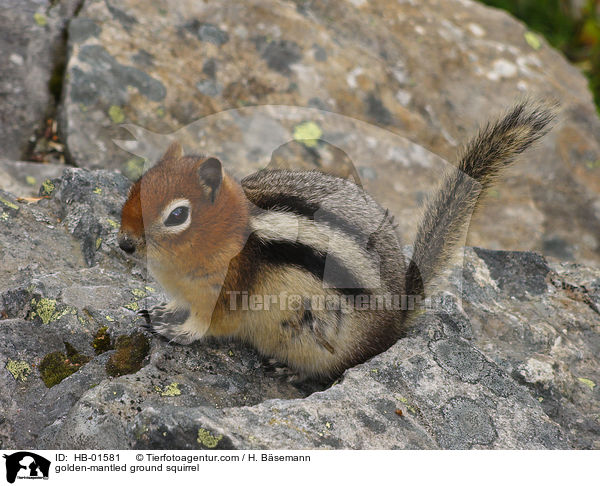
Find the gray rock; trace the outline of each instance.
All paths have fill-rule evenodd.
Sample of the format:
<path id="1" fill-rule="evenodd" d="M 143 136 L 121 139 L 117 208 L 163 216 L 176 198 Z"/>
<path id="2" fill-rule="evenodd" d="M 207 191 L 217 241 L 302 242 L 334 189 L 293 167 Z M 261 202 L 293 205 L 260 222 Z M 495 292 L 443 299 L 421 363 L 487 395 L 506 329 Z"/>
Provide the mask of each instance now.
<path id="1" fill-rule="evenodd" d="M 46 180 L 59 177 L 65 169 L 65 165 L 53 164 L 42 164 L 29 162 L 0 159 L 0 189 L 13 194 L 19 197 L 33 197 L 38 196 L 40 185 Z"/>
<path id="2" fill-rule="evenodd" d="M 95 354 L 94 337 L 104 327 L 113 341 L 136 330 L 139 322 L 133 311 L 163 301 L 159 288 L 113 247 L 100 246 L 94 254 L 95 264 L 86 269 L 86 246 L 75 229 L 89 219 L 97 221 L 109 241 L 115 230 L 104 226 L 105 217 L 114 216 L 126 193 L 127 180 L 113 172 L 68 169 L 54 183 L 50 197 L 34 205 L 21 203 L 5 192 L 1 198 L 13 205 L 0 237 L 21 251 L 2 259 L 2 275 L 10 275 L 9 268 L 27 268 L 2 280 L 1 301 L 0 379 L 5 390 L 1 403 L 5 421 L 0 427 L 3 447 L 96 448 L 598 448 L 597 391 L 600 339 L 596 325 L 600 286 L 600 271 L 579 266 L 549 262 L 534 253 L 496 252 L 478 249 L 466 251 L 464 272 L 454 270 L 447 292 L 456 295 L 447 307 L 428 311 L 418 319 L 410 335 L 382 354 L 346 372 L 336 383 L 290 383 L 271 372 L 254 351 L 241 344 L 206 341 L 189 347 L 172 345 L 155 336 L 140 362 L 140 371 L 113 378 L 106 371 L 117 350 Z M 48 390 L 38 371 L 45 356 L 64 351 L 64 341 L 91 360 Z M 36 233 L 44 252 L 18 241 L 17 232 Z M 47 228 L 47 221 L 56 221 L 55 228 Z"/>
<path id="3" fill-rule="evenodd" d="M 526 386 L 552 420 L 558 422 L 567 433 L 571 447 L 597 449 L 600 445 L 600 405 L 597 385 L 599 377 L 595 356 L 600 356 L 600 341 L 598 337 L 598 324 L 600 320 L 600 274 L 597 269 L 589 269 L 577 264 L 559 263 L 534 254 L 513 252 L 494 252 L 475 248 L 466 262 L 464 274 L 465 293 L 464 306 L 473 327 L 474 344 L 480 348 L 517 382 Z"/>
<path id="4" fill-rule="evenodd" d="M 219 0 L 166 2 L 161 10 L 148 9 L 136 0 L 125 0 L 116 8 L 115 2 L 87 2 L 70 28 L 70 53 L 61 122 L 72 162 L 82 167 L 119 169 L 129 174 L 136 158 L 116 146 L 113 140 L 130 138 L 118 127 L 122 123 L 137 125 L 159 134 L 175 133 L 192 152 L 203 152 L 216 146 L 233 173 L 244 169 L 247 164 L 266 166 L 277 147 L 269 147 L 268 129 L 258 138 L 253 127 L 241 134 L 230 126 L 231 110 L 260 105 L 314 107 L 386 128 L 377 132 L 356 126 L 350 134 L 343 125 L 322 130 L 332 145 L 336 135 L 345 135 L 357 148 L 352 161 L 357 167 L 369 163 L 375 174 L 376 196 L 406 222 L 419 212 L 419 191 L 426 193 L 435 185 L 423 149 L 411 158 L 389 146 L 385 133 L 389 129 L 450 160 L 479 125 L 525 96 L 559 100 L 561 106 L 560 123 L 536 148 L 527 152 L 507 175 L 505 182 L 494 189 L 469 231 L 469 244 L 494 249 L 533 250 L 559 258 L 597 264 L 600 260 L 600 167 L 600 123 L 584 76 L 544 42 L 504 12 L 466 0 L 403 2 L 278 2 L 274 0 L 235 3 L 224 8 Z M 336 157 L 330 144 L 312 146 L 312 167 L 330 170 Z M 288 164 L 303 167 L 310 159 L 303 150 L 289 153 Z M 318 111 L 294 122 L 319 121 Z M 414 191 L 415 179 L 431 185 Z M 158 147 L 169 145 L 165 135 Z M 244 143 L 246 151 L 231 146 Z M 265 161 L 260 150 L 270 152 Z"/>
<path id="5" fill-rule="evenodd" d="M 532 253 L 466 248 L 463 264 L 448 272 L 447 281 L 408 335 L 384 353 L 344 373 L 335 383 L 291 383 L 275 373 L 255 351 L 240 343 L 207 340 L 190 346 L 174 345 L 141 332 L 137 311 L 165 301 L 165 295 L 147 274 L 143 261 L 132 261 L 118 249 L 116 236 L 129 182 L 116 168 L 133 177 L 165 146 L 166 138 L 150 131 L 171 132 L 203 116 L 250 103 L 311 106 L 345 113 L 346 119 L 312 111 L 284 111 L 284 121 L 269 117 L 269 107 L 202 120 L 179 132 L 188 149 L 218 154 L 234 172 L 255 170 L 268 164 L 332 170 L 345 177 L 358 177 L 406 226 L 407 244 L 423 197 L 436 183 L 443 161 L 421 147 L 375 127 L 381 123 L 448 157 L 483 114 L 508 106 L 517 92 L 536 88 L 563 101 L 562 123 L 516 170 L 471 227 L 471 240 L 493 247 L 542 248 L 551 254 L 597 262 L 597 167 L 584 161 L 599 159 L 598 122 L 582 77 L 543 42 L 538 50 L 525 42 L 523 27 L 506 15 L 467 1 L 400 3 L 385 8 L 393 27 L 387 28 L 377 3 L 286 4 L 265 1 L 232 4 L 225 12 L 221 2 L 178 1 L 177 11 L 151 12 L 132 0 L 87 2 L 73 19 L 78 2 L 4 1 L 1 19 L 9 28 L 8 62 L 19 68 L 1 77 L 7 96 L 0 109 L 7 154 L 17 154 L 51 101 L 45 87 L 68 22 L 70 49 L 60 122 L 71 161 L 88 169 L 7 162 L 0 163 L 0 447 L 10 448 L 207 448 L 383 448 L 388 449 L 599 448 L 600 270 L 580 264 L 564 263 Z M 137 130 L 136 159 L 112 143 L 122 121 L 147 126 L 148 132 Z M 308 121 L 323 132 L 318 143 L 308 144 L 292 135 Z M 564 182 L 561 192 L 549 182 L 553 177 Z"/>
<path id="6" fill-rule="evenodd" d="M 29 152 L 30 144 L 45 123 L 45 117 L 51 116 L 55 112 L 56 96 L 60 86 L 65 54 L 65 42 L 63 38 L 67 24 L 82 0 L 1 0 L 0 5 L 0 50 L 2 61 L 0 65 L 0 125 L 2 132 L 0 147 L 2 157 L 13 159 L 20 159 Z"/>

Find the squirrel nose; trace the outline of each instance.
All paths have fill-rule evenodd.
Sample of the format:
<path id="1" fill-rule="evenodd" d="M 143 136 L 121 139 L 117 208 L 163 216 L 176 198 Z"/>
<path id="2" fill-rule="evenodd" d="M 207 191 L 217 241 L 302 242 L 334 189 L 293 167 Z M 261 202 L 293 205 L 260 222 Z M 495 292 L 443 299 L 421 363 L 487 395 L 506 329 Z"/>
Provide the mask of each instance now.
<path id="1" fill-rule="evenodd" d="M 119 247 L 124 251 L 129 254 L 133 253 L 136 249 L 136 247 L 133 241 L 128 237 L 123 235 L 124 236 L 119 236 L 118 241 Z"/>

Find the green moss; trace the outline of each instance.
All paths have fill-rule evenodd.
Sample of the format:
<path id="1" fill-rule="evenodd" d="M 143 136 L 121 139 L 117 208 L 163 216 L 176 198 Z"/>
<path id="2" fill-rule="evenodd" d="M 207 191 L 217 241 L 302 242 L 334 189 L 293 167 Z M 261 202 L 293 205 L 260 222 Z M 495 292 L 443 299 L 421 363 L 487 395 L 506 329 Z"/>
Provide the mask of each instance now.
<path id="1" fill-rule="evenodd" d="M 133 296 L 139 299 L 143 298 L 147 296 L 147 294 L 144 290 L 140 289 L 133 289 L 129 292 L 131 292 Z"/>
<path id="2" fill-rule="evenodd" d="M 45 15 L 41 13 L 37 12 L 38 13 L 35 13 L 33 17 L 35 22 L 37 25 L 42 27 L 47 25 L 47 19 Z"/>
<path id="3" fill-rule="evenodd" d="M 148 339 L 141 333 L 135 333 L 135 334 L 118 337 L 115 343 L 115 353 L 109 359 L 106 364 L 106 372 L 111 376 L 120 376 L 134 373 L 140 370 L 144 359 L 149 354 L 150 346 Z"/>
<path id="4" fill-rule="evenodd" d="M 124 307 L 130 310 L 135 312 L 139 310 L 139 304 L 136 302 L 132 302 L 130 303 L 125 305 Z"/>
<path id="5" fill-rule="evenodd" d="M 50 353 L 43 358 L 39 366 L 40 375 L 45 385 L 50 388 L 59 383 L 67 377 L 79 370 L 83 365 L 90 361 L 90 357 L 80 354 L 69 342 L 64 342 L 66 353 L 56 352 Z"/>
<path id="6" fill-rule="evenodd" d="M 98 187 L 97 187 L 92 191 L 94 194 L 101 195 L 102 193 L 102 188 Z"/>
<path id="7" fill-rule="evenodd" d="M 398 396 L 399 401 L 405 405 L 408 411 L 410 411 L 413 415 L 417 415 L 417 409 L 409 404 L 408 400 L 404 397 L 400 396 L 399 398 Z"/>
<path id="8" fill-rule="evenodd" d="M 102 242 L 102 238 L 98 237 L 95 242 L 95 248 L 97 251 L 100 247 Z"/>
<path id="9" fill-rule="evenodd" d="M 66 355 L 61 352 L 53 352 L 45 356 L 39 366 L 41 378 L 48 389 L 61 382 L 64 379 L 74 373 L 77 369 L 69 361 Z"/>
<path id="10" fill-rule="evenodd" d="M 125 120 L 125 116 L 122 109 L 118 106 L 116 105 L 112 105 L 109 109 L 109 110 L 108 114 L 112 122 L 116 124 L 121 123 Z"/>
<path id="11" fill-rule="evenodd" d="M 1 197 L 0 198 L 0 203 L 1 203 L 9 208 L 14 210 L 18 210 L 19 208 L 17 205 Z"/>
<path id="12" fill-rule="evenodd" d="M 163 388 L 156 386 L 155 389 L 161 396 L 168 397 L 178 396 L 181 395 L 181 391 L 179 388 L 179 384 L 180 383 L 174 382 Z"/>
<path id="13" fill-rule="evenodd" d="M 541 49 L 540 48 L 542 44 L 540 38 L 534 33 L 530 31 L 527 31 L 524 35 L 524 37 L 527 43 L 535 50 Z"/>
<path id="14" fill-rule="evenodd" d="M 600 168 L 600 159 L 594 161 L 590 160 L 586 161 L 585 164 L 587 168 L 591 170 Z"/>
<path id="15" fill-rule="evenodd" d="M 110 350 L 114 349 L 111 339 L 111 337 L 107 326 L 104 326 L 99 329 L 95 335 L 94 339 L 91 344 L 95 351 L 96 355 L 99 355 Z"/>
<path id="16" fill-rule="evenodd" d="M 25 180 L 27 184 L 31 186 L 35 186 L 37 184 L 37 180 L 32 176 L 26 176 Z"/>
<path id="17" fill-rule="evenodd" d="M 65 315 L 70 314 L 76 315 L 77 311 L 75 308 L 69 306 L 65 306 L 60 310 L 57 309 L 57 301 L 53 299 L 43 298 L 38 301 L 37 299 L 32 299 L 31 304 L 34 310 L 31 314 L 31 318 L 39 317 L 42 321 L 43 324 L 47 324 L 56 321 Z"/>
<path id="18" fill-rule="evenodd" d="M 197 442 L 207 448 L 212 449 L 216 448 L 219 442 L 223 437 L 222 435 L 214 436 L 207 430 L 199 427 L 198 432 Z"/>
<path id="19" fill-rule="evenodd" d="M 9 360 L 7 364 L 6 363 L 6 368 L 11 374 L 15 380 L 25 382 L 28 376 L 31 372 L 31 367 L 26 361 Z"/>
<path id="20" fill-rule="evenodd" d="M 583 378 L 579 377 L 578 380 L 580 382 L 591 389 L 592 391 L 596 385 L 592 380 L 585 378 Z"/>
<path id="21" fill-rule="evenodd" d="M 135 157 L 130 159 L 125 163 L 125 167 L 123 168 L 123 172 L 125 176 L 131 180 L 135 180 L 139 179 L 142 175 L 144 170 L 145 159 L 140 157 Z"/>
<path id="22" fill-rule="evenodd" d="M 111 219 L 109 219 L 107 218 L 106 220 L 109 225 L 114 229 L 118 229 L 119 227 L 119 223 Z"/>
<path id="23" fill-rule="evenodd" d="M 41 196 L 49 196 L 53 193 L 55 189 L 55 185 L 50 179 L 46 179 L 42 184 L 41 186 L 40 193 Z"/>
<path id="24" fill-rule="evenodd" d="M 316 147 L 318 140 L 322 135 L 322 130 L 316 122 L 308 121 L 295 126 L 293 133 L 294 140 L 302 143 L 308 147 Z"/>
<path id="25" fill-rule="evenodd" d="M 53 317 L 56 313 L 56 300 L 43 298 L 38 301 L 34 298 L 31 303 L 35 310 L 32 314 L 32 318 L 33 317 L 39 316 L 43 324 L 47 324 L 53 320 Z"/>

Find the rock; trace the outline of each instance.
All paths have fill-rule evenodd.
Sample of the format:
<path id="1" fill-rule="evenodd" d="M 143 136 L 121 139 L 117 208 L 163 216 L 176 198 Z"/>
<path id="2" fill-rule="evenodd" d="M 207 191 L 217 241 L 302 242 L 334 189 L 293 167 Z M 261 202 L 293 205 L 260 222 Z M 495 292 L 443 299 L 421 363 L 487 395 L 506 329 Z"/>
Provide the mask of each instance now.
<path id="1" fill-rule="evenodd" d="M 525 28 L 505 14 L 465 0 L 388 3 L 378 2 L 283 3 L 261 0 L 252 4 L 186 1 L 166 3 L 102 0 L 57 2 L 3 0 L 2 20 L 20 43 L 3 48 L 18 69 L 2 77 L 7 96 L 0 114 L 7 135 L 5 156 L 17 158 L 40 117 L 53 102 L 45 90 L 62 45 L 61 35 L 68 23 L 69 53 L 59 119 L 69 161 L 84 168 L 5 162 L 0 163 L 0 447 L 9 449 L 118 448 L 166 449 L 437 448 L 462 449 L 525 448 L 599 448 L 600 270 L 583 264 L 565 263 L 533 252 L 495 251 L 500 247 L 541 250 L 564 259 L 598 262 L 600 127 L 582 76 L 542 41 L 537 49 L 525 40 Z M 266 166 L 318 168 L 358 181 L 401 220 L 404 243 L 411 243 L 419 208 L 447 165 L 435 152 L 448 158 L 481 120 L 511 104 L 517 92 L 531 92 L 558 98 L 564 107 L 561 122 L 499 185 L 471 227 L 470 241 L 493 249 L 467 248 L 461 265 L 456 264 L 408 336 L 378 356 L 345 372 L 335 383 L 287 382 L 252 349 L 240 343 L 208 340 L 188 346 L 173 345 L 142 330 L 136 311 L 164 302 L 166 298 L 141 261 L 130 260 L 116 246 L 120 212 L 130 182 L 177 137 L 188 150 L 217 155 L 237 177 Z M 112 141 L 125 139 L 122 122 L 136 140 Z"/>
<path id="2" fill-rule="evenodd" d="M 556 99 L 561 103 L 560 123 L 536 148 L 527 152 L 490 196 L 470 228 L 469 244 L 495 249 L 535 250 L 558 258 L 598 264 L 600 260 L 600 125 L 585 78 L 559 54 L 507 14 L 471 1 L 374 2 L 282 3 L 271 0 L 223 6 L 218 0 L 199 4 L 192 0 L 149 7 L 133 0 L 126 0 L 117 6 L 112 2 L 86 2 L 78 17 L 71 22 L 70 50 L 61 122 L 73 163 L 80 166 L 119 169 L 128 173 L 140 160 L 118 148 L 112 140 L 130 138 L 118 126 L 122 123 L 139 125 L 156 134 L 176 133 L 192 151 L 218 150 L 233 172 L 245 171 L 248 165 L 265 167 L 277 147 L 271 146 L 272 134 L 283 124 L 288 138 L 279 143 L 293 142 L 292 130 L 285 126 L 290 105 L 334 112 L 373 125 L 371 131 L 357 124 L 349 134 L 347 125 L 322 129 L 330 144 L 314 144 L 308 157 L 304 150 L 288 154 L 288 163 L 297 167 L 310 162 L 325 171 L 342 136 L 357 147 L 350 159 L 355 166 L 369 164 L 377 194 L 399 218 L 411 220 L 430 186 L 413 190 L 413 179 L 435 181 L 426 165 L 389 145 L 387 129 L 453 161 L 459 147 L 483 123 L 507 108 L 520 96 Z M 243 130 L 232 127 L 233 110 L 254 105 L 270 105 L 271 118 L 256 139 L 250 126 Z M 168 144 L 167 137 L 156 137 L 150 163 Z M 297 124 L 320 119 L 322 112 L 304 112 Z M 143 158 L 150 153 L 143 148 L 120 144 Z"/>
<path id="3" fill-rule="evenodd" d="M 2 157 L 18 159 L 27 155 L 33 147 L 37 134 L 45 125 L 45 119 L 56 111 L 56 99 L 60 94 L 65 53 L 65 45 L 64 36 L 67 23 L 82 2 L 81 0 L 1 0 L 0 5 L 0 28 L 3 34 L 0 40 L 0 51 L 3 55 L 3 60 L 0 70 L 0 125 L 2 129 L 2 138 L 0 142 Z"/>
<path id="4" fill-rule="evenodd" d="M 38 196 L 40 184 L 46 180 L 59 177 L 65 169 L 65 165 L 53 164 L 43 164 L 19 161 L 15 161 L 0 159 L 0 189 L 13 194 L 19 197 L 33 197 Z"/>
<path id="5" fill-rule="evenodd" d="M 526 386 L 550 418 L 567 430 L 571 447 L 598 449 L 600 429 L 598 394 L 596 387 L 599 377 L 596 360 L 588 361 L 588 357 L 596 356 L 600 350 L 598 335 L 600 319 L 600 272 L 576 264 L 562 263 L 529 253 L 496 252 L 475 248 L 473 256 L 477 255 L 478 262 L 468 259 L 464 274 L 466 287 L 465 310 L 470 317 L 475 338 L 473 344 L 480 348 L 517 382 Z M 483 262 L 488 271 L 476 269 Z M 502 301 L 502 309 L 496 305 Z"/>
<path id="6" fill-rule="evenodd" d="M 530 253 L 467 249 L 463 266 L 452 270 L 447 288 L 415 324 L 409 336 L 366 363 L 349 370 L 335 384 L 304 382 L 295 385 L 272 373 L 253 350 L 239 343 L 208 341 L 181 347 L 141 333 L 135 310 L 161 302 L 165 297 L 140 267 L 115 250 L 114 231 L 105 221 L 122 202 L 127 180 L 114 172 L 68 169 L 54 181 L 50 197 L 35 204 L 20 203 L 9 193 L 1 193 L 8 219 L 2 218 L 1 249 L 20 248 L 1 260 L 0 383 L 5 392 L 0 397 L 5 422 L 0 425 L 0 439 L 4 448 L 461 448 L 598 448 L 600 425 L 597 418 L 600 344 L 597 309 L 600 305 L 600 271 L 579 265 L 558 263 Z M 73 228 L 88 217 L 96 219 L 111 246 L 97 248 L 93 267 L 86 268 L 85 247 Z M 44 383 L 39 371 L 63 356 L 71 356 L 69 371 L 56 370 Z M 19 241 L 21 233 L 36 234 L 38 247 Z M 108 335 L 110 345 L 99 349 L 98 338 Z M 138 356 L 136 364 L 125 361 L 129 356 Z M 12 268 L 21 268 L 19 275 L 9 274 Z M 117 354 L 130 345 L 131 352 Z"/>

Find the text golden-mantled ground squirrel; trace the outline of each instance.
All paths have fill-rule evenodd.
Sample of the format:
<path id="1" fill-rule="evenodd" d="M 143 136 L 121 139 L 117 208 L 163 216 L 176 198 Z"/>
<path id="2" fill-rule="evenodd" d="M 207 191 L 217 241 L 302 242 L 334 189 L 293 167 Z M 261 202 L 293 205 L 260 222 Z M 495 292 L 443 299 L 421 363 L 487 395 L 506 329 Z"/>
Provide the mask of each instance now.
<path id="1" fill-rule="evenodd" d="M 466 229 L 467 222 L 482 192 L 515 157 L 546 132 L 554 114 L 547 108 L 520 103 L 496 123 L 487 125 L 467 146 L 456 170 L 449 171 L 435 195 L 428 201 L 416 236 L 412 258 L 407 262 L 394 226 L 386 211 L 353 182 L 314 171 L 303 172 L 284 170 L 261 171 L 238 182 L 224 172 L 220 161 L 212 157 L 184 156 L 179 145 L 173 144 L 158 163 L 135 183 L 123 208 L 119 244 L 125 252 L 146 254 L 150 271 L 173 298 L 172 302 L 143 312 L 151 329 L 178 343 L 187 344 L 206 335 L 238 338 L 253 345 L 263 354 L 286 364 L 304 376 L 328 378 L 387 349 L 406 331 L 411 310 L 390 308 L 388 300 L 423 296 L 427 284 L 443 268 Z"/>

